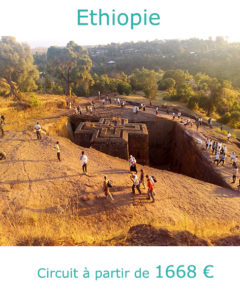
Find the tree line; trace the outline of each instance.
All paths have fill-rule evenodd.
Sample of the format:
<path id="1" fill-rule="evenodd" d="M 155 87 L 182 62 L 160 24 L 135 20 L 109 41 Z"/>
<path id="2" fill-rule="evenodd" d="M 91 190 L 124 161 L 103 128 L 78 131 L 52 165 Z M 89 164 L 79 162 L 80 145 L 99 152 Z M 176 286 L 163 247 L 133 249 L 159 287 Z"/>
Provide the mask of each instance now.
<path id="1" fill-rule="evenodd" d="M 147 99 L 155 99 L 160 91 L 166 91 L 165 99 L 184 102 L 190 109 L 203 111 L 209 116 L 216 113 L 222 123 L 228 124 L 234 127 L 240 128 L 240 95 L 237 85 L 237 77 L 234 81 L 235 87 L 230 79 L 235 69 L 236 77 L 240 76 L 237 72 L 239 63 L 230 71 L 230 66 L 226 64 L 225 58 L 228 57 L 231 64 L 240 54 L 240 44 L 229 44 L 223 39 L 210 40 L 205 41 L 194 39 L 183 41 L 162 41 L 116 44 L 86 49 L 71 41 L 64 47 L 51 46 L 44 52 L 32 54 L 30 47 L 24 43 L 20 43 L 13 37 L 2 37 L 0 41 L 0 94 L 4 96 L 11 96 L 20 101 L 22 92 L 33 91 L 44 93 L 50 93 L 83 96 L 96 95 L 98 91 L 105 93 L 115 93 L 128 95 L 137 91 L 142 91 Z M 203 66 L 207 67 L 206 71 L 202 73 Z M 205 56 L 205 64 L 201 64 Z M 181 62 L 184 67 L 179 69 Z"/>

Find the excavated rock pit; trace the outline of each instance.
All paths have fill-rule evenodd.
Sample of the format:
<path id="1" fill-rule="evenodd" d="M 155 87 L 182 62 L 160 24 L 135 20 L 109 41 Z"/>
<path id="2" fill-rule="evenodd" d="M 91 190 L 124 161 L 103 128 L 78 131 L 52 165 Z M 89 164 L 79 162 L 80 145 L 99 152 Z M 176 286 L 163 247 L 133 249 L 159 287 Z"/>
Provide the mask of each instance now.
<path id="1" fill-rule="evenodd" d="M 160 120 L 151 122 L 152 121 L 144 122 L 147 126 L 149 134 L 149 161 L 151 166 L 157 168 L 165 168 L 171 171 L 182 174 L 204 181 L 224 187 L 230 187 L 221 176 L 214 168 L 207 158 L 203 154 L 201 150 L 197 145 L 193 137 L 189 135 L 182 125 L 176 122 L 162 118 L 157 118 Z"/>
<path id="2" fill-rule="evenodd" d="M 167 169 L 170 171 L 183 174 L 200 180 L 224 187 L 230 188 L 221 175 L 214 168 L 207 158 L 203 154 L 200 148 L 196 143 L 192 136 L 189 135 L 183 126 L 176 122 L 163 118 L 158 118 L 153 121 L 139 121 L 139 123 L 145 123 L 147 127 L 149 136 L 149 166 L 160 169 Z M 81 122 L 87 121 L 94 122 L 98 122 L 100 118 L 85 116 L 71 116 L 70 121 L 73 132 Z M 136 120 L 129 119 L 129 123 L 134 122 L 136 123 Z"/>

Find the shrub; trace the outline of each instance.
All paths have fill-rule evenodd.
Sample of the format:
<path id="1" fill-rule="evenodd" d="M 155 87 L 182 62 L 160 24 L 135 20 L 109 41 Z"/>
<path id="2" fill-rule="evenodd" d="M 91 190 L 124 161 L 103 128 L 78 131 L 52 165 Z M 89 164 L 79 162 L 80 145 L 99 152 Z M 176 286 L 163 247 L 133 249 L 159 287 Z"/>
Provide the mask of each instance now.
<path id="1" fill-rule="evenodd" d="M 34 93 L 33 96 L 32 94 L 29 101 L 30 107 L 41 107 L 42 105 L 42 103 Z"/>

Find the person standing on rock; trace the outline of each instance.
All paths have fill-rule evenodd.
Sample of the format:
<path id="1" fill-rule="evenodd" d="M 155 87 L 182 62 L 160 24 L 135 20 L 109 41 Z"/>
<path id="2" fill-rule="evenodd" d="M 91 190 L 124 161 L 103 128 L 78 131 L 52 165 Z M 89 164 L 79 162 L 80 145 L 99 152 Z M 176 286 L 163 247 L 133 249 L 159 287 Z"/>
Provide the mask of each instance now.
<path id="1" fill-rule="evenodd" d="M 137 175 L 132 173 L 130 177 L 130 179 L 131 179 L 133 183 L 132 188 L 132 193 L 135 194 L 135 187 L 138 191 L 140 195 L 141 194 L 140 185 L 140 181 L 139 183 L 138 177 Z"/>
<path id="2" fill-rule="evenodd" d="M 39 123 L 38 121 L 34 127 L 36 131 L 37 139 L 41 140 L 41 125 L 40 127 Z"/>
<path id="3" fill-rule="evenodd" d="M 154 186 L 151 180 L 148 175 L 146 175 L 147 181 L 148 191 L 147 196 L 148 194 L 148 199 L 152 199 L 152 202 L 155 202 L 154 193 L 155 195 L 154 190 Z"/>
<path id="4" fill-rule="evenodd" d="M 174 121 L 175 118 L 175 113 L 173 111 L 172 115 Z"/>
<path id="5" fill-rule="evenodd" d="M 58 140 L 55 145 L 55 147 L 57 151 L 57 155 L 58 161 L 61 161 L 60 154 L 60 146 Z"/>
<path id="6" fill-rule="evenodd" d="M 81 162 L 81 166 L 82 166 L 83 173 L 87 174 L 87 166 L 88 158 L 84 153 L 84 151 L 82 151 L 82 154 L 80 158 Z"/>
<path id="7" fill-rule="evenodd" d="M 112 201 L 114 201 L 114 199 L 109 189 L 111 186 L 112 188 L 112 185 L 109 179 L 108 180 L 106 176 L 104 176 L 103 189 L 103 190 L 107 199 L 108 196 L 111 200 Z"/>

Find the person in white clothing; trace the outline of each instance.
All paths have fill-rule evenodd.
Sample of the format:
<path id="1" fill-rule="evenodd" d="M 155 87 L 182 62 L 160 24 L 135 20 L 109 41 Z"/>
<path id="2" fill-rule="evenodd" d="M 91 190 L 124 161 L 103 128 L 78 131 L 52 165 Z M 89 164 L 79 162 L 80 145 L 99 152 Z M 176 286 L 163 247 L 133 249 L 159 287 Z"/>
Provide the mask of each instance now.
<path id="1" fill-rule="evenodd" d="M 80 158 L 81 162 L 82 169 L 84 173 L 87 173 L 87 166 L 88 158 L 84 153 L 84 151 L 82 151 L 82 154 Z"/>
<path id="2" fill-rule="evenodd" d="M 57 157 L 59 161 L 61 161 L 60 154 L 60 146 L 58 140 L 55 145 L 55 147 L 57 151 Z"/>
<path id="3" fill-rule="evenodd" d="M 231 163 L 233 161 L 236 156 L 235 157 L 235 152 L 233 151 L 230 156 Z"/>
<path id="4" fill-rule="evenodd" d="M 133 111 L 135 113 L 139 112 L 138 111 L 138 107 L 136 106 L 134 106 Z"/>
<path id="5" fill-rule="evenodd" d="M 132 188 L 132 193 L 135 194 L 135 188 L 137 189 L 139 194 L 141 194 L 140 185 L 140 183 L 137 175 L 132 173 L 130 177 L 130 179 L 131 179 L 133 183 Z"/>
<path id="6" fill-rule="evenodd" d="M 137 173 L 136 165 L 136 161 L 135 156 L 134 158 L 131 154 L 129 160 L 130 169 L 130 172 L 136 172 Z"/>
<path id="7" fill-rule="evenodd" d="M 227 135 L 227 139 L 229 142 L 231 135 L 231 133 L 229 131 Z"/>
<path id="8" fill-rule="evenodd" d="M 39 123 L 38 121 L 34 127 L 36 131 L 37 139 L 41 140 L 41 125 L 40 127 Z"/>
<path id="9" fill-rule="evenodd" d="M 215 156 L 214 165 L 215 163 L 216 161 L 218 165 L 219 161 L 219 151 Z"/>

